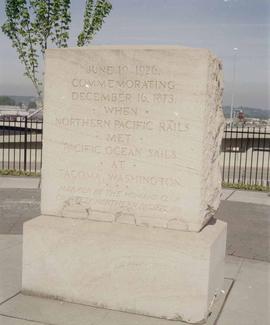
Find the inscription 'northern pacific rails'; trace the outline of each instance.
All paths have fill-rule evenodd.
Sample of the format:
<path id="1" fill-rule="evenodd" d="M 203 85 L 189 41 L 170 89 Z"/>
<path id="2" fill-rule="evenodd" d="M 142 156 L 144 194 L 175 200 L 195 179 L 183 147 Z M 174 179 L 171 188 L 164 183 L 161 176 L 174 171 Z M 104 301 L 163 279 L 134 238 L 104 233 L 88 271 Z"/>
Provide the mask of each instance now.
<path id="1" fill-rule="evenodd" d="M 56 118 L 55 124 L 59 127 L 69 127 L 76 128 L 80 127 L 99 128 L 110 128 L 117 129 L 138 130 L 145 130 L 152 131 L 154 127 L 154 122 L 149 120 L 111 120 L 107 119 L 75 118 Z"/>
<path id="2" fill-rule="evenodd" d="M 125 130 L 131 131 L 132 130 L 141 130 L 152 131 L 155 129 L 160 133 L 166 133 L 177 136 L 179 134 L 183 132 L 188 132 L 190 128 L 190 124 L 184 121 L 182 122 L 174 120 L 157 121 L 145 120 L 132 120 L 126 119 L 120 120 L 101 119 L 81 118 L 75 118 L 72 117 L 68 118 L 56 118 L 55 125 L 60 128 L 78 128 L 109 129 L 118 131 Z"/>

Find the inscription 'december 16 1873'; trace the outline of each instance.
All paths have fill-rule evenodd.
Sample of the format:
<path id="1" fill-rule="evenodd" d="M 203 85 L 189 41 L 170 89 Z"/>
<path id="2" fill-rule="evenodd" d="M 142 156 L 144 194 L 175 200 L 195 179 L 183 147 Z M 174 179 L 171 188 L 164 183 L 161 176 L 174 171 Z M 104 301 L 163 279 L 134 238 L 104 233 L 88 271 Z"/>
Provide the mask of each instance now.
<path id="1" fill-rule="evenodd" d="M 60 49 L 48 50 L 46 56 L 44 130 L 44 148 L 42 190 L 42 213 L 73 218 L 88 218 L 94 220 L 129 223 L 141 226 L 153 226 L 198 231 L 212 215 L 219 202 L 220 180 L 218 173 L 218 149 L 223 119 L 220 106 L 221 93 L 220 70 L 220 62 L 206 50 L 175 47 L 90 47 L 85 49 Z M 214 123 L 210 129 L 209 122 Z"/>

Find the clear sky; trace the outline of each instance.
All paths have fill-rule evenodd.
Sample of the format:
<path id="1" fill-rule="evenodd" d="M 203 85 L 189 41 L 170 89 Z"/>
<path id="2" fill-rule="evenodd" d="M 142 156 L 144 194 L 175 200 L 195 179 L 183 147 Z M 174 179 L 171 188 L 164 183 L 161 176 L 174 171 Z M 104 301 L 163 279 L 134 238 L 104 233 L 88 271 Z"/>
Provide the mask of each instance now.
<path id="1" fill-rule="evenodd" d="M 269 62 L 270 54 L 269 50 L 270 42 L 270 0 L 111 0 L 113 8 L 102 29 L 96 36 L 92 44 L 177 44 L 185 46 L 209 48 L 223 60 L 225 79 L 225 87 L 224 104 L 229 105 L 231 100 L 233 67 L 233 48 L 237 47 L 235 98 L 235 106 L 246 106 L 270 109 L 270 83 Z M 23 68 L 17 58 L 16 51 L 12 48 L 8 39 L 0 31 L 0 94 L 21 95 L 34 95 L 34 90 L 30 82 L 23 75 Z M 74 47 L 76 36 L 81 29 L 85 0 L 71 0 L 72 20 L 69 45 Z M 0 0 L 0 22 L 3 23 L 5 18 L 4 7 L 5 0 Z"/>

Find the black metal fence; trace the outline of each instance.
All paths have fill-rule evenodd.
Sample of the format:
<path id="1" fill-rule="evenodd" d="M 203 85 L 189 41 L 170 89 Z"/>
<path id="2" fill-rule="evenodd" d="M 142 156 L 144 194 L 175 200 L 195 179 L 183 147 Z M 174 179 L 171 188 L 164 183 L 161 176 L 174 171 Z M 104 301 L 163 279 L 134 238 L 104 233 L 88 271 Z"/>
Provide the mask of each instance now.
<path id="1" fill-rule="evenodd" d="M 5 170 L 7 169 L 26 172 L 36 174 L 40 173 L 42 161 L 42 136 L 43 124 L 42 120 L 33 119 L 29 119 L 26 117 L 5 116 L 0 118 L 0 169 Z"/>
<path id="2" fill-rule="evenodd" d="M 235 184 L 260 185 L 269 187 L 270 183 L 270 127 L 248 127 L 244 126 L 231 128 L 227 126 L 224 132 L 224 136 L 222 142 L 222 153 L 221 158 L 223 182 Z M 2 117 L 0 120 L 0 169 L 10 169 L 38 174 L 41 170 L 42 160 L 42 134 L 43 124 L 42 120 L 32 119 L 25 117 Z"/>
<path id="3" fill-rule="evenodd" d="M 258 185 L 269 187 L 270 183 L 270 174 L 269 170 L 270 156 L 270 128 L 265 126 L 265 127 L 244 126 L 231 128 L 227 126 L 224 132 L 224 136 L 222 142 L 222 174 L 223 182 L 235 184 Z"/>

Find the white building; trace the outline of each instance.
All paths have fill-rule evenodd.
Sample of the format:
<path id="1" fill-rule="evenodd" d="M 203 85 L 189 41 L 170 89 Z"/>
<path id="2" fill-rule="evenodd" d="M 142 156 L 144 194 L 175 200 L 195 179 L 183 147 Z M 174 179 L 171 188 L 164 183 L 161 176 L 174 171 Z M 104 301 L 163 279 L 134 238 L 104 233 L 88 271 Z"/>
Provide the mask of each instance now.
<path id="1" fill-rule="evenodd" d="M 3 116 L 26 116 L 28 115 L 28 111 L 26 110 L 24 106 L 23 107 L 17 106 L 4 105 L 0 105 L 0 117 Z"/>

